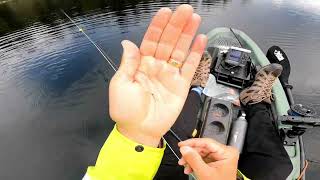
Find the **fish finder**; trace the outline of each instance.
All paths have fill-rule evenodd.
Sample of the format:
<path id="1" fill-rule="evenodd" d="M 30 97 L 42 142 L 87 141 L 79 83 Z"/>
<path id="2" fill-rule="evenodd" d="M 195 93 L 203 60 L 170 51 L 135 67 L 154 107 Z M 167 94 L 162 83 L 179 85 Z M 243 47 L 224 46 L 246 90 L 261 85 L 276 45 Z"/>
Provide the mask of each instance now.
<path id="1" fill-rule="evenodd" d="M 235 47 L 230 47 L 227 52 L 225 62 L 230 65 L 239 66 L 245 67 L 244 66 L 246 65 L 246 61 L 247 61 L 246 55 L 251 53 L 251 51 L 246 49 Z"/>
<path id="2" fill-rule="evenodd" d="M 237 88 L 242 89 L 249 85 L 254 79 L 254 74 L 255 69 L 252 63 L 250 55 L 251 55 L 251 50 L 245 49 L 240 47 L 226 46 L 220 46 L 216 47 L 209 47 L 208 50 L 209 53 L 212 57 L 214 63 L 211 68 L 211 73 L 215 76 L 218 83 L 226 85 Z"/>

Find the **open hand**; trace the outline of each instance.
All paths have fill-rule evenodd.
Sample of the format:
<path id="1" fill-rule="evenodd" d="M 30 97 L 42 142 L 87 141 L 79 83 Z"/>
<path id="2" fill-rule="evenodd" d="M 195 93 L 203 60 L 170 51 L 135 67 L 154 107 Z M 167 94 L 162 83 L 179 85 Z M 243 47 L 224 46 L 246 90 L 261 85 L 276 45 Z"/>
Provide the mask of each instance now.
<path id="1" fill-rule="evenodd" d="M 179 143 L 180 151 L 183 157 L 177 162 L 181 165 L 185 166 L 184 174 L 189 174 L 194 172 L 198 180 L 212 180 L 216 179 L 227 180 L 234 180 L 236 179 L 238 159 L 239 159 L 239 154 L 238 150 L 233 147 L 224 145 L 217 142 L 211 139 L 207 138 L 196 138 L 194 139 L 190 139 Z"/>
<path id="2" fill-rule="evenodd" d="M 192 78 L 201 58 L 203 52 L 206 46 L 207 40 L 206 35 L 198 35 L 195 39 L 191 50 L 189 50 L 193 39 L 199 26 L 201 19 L 199 15 L 193 13 L 193 8 L 188 5 L 180 5 L 173 14 L 169 8 L 161 8 L 154 17 L 143 39 L 140 49 L 133 43 L 127 40 L 121 42 L 124 49 L 120 67 L 112 79 L 109 87 L 110 113 L 111 117 L 117 124 L 118 130 L 124 135 L 136 142 L 152 146 L 157 146 L 161 137 L 167 132 L 174 123 L 180 113 L 185 102 Z M 172 60 L 178 63 L 181 67 L 170 64 Z"/>

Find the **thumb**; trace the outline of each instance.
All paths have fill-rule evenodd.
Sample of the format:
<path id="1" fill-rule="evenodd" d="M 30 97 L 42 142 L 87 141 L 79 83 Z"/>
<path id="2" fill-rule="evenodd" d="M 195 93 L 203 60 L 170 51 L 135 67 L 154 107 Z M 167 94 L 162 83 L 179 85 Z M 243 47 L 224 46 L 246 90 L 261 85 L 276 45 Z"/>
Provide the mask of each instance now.
<path id="1" fill-rule="evenodd" d="M 196 175 L 198 177 L 202 176 L 206 174 L 207 174 L 209 166 L 208 168 L 208 166 L 203 160 L 199 153 L 195 150 L 192 148 L 188 146 L 184 146 L 180 148 L 180 151 L 182 155 L 182 157 L 192 169 Z"/>
<path id="2" fill-rule="evenodd" d="M 134 78 L 133 77 L 140 63 L 140 52 L 138 47 L 132 42 L 128 40 L 125 40 L 121 42 L 123 49 L 123 53 L 121 63 L 119 68 L 119 72 L 125 74 L 130 80 Z"/>

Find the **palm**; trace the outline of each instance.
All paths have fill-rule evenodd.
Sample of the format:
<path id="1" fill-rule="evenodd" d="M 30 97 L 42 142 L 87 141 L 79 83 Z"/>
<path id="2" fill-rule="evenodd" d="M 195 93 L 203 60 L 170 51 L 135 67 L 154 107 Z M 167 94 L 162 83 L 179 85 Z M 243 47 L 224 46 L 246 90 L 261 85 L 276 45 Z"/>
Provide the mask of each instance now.
<path id="1" fill-rule="evenodd" d="M 184 103 L 188 90 L 190 86 L 190 82 L 184 79 L 176 69 L 172 66 L 167 64 L 166 62 L 162 63 L 157 63 L 155 59 L 150 57 L 142 57 L 142 59 L 146 59 L 149 61 L 153 61 L 155 66 L 161 67 L 162 70 L 155 75 L 147 74 L 143 72 L 137 72 L 134 78 L 134 81 L 126 81 L 120 84 L 121 88 L 117 88 L 118 95 L 111 97 L 118 100 L 121 107 L 117 107 L 117 109 L 122 109 L 127 112 L 116 111 L 124 118 L 117 118 L 117 120 L 122 121 L 138 124 L 142 122 L 143 129 L 150 131 L 150 133 L 154 132 L 155 127 L 163 129 L 160 131 L 163 132 L 172 125 L 179 114 Z M 171 68 L 172 74 L 165 71 L 166 68 Z M 147 68 L 152 70 L 152 67 Z"/>
<path id="2" fill-rule="evenodd" d="M 133 43 L 126 41 L 123 42 L 124 51 L 120 67 L 110 84 L 110 112 L 112 119 L 122 126 L 151 136 L 160 137 L 168 131 L 180 113 L 186 98 L 194 72 L 199 62 L 201 55 L 206 44 L 206 38 L 203 36 L 198 36 L 195 41 L 192 50 L 189 55 L 189 48 L 200 22 L 200 17 L 193 13 L 191 6 L 181 5 L 174 14 L 167 8 L 160 9 L 153 19 L 146 33 L 143 41 L 139 50 Z M 171 58 L 180 62 L 184 62 L 183 66 L 179 69 L 166 62 Z"/>

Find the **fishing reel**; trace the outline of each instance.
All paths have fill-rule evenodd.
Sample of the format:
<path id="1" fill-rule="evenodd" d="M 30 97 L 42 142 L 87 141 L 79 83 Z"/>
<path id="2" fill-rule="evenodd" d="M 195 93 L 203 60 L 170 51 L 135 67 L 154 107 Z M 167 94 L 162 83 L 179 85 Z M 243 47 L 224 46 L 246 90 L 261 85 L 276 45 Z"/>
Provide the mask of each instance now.
<path id="1" fill-rule="evenodd" d="M 229 46 L 220 46 L 216 47 L 209 47 L 208 50 L 209 53 L 212 57 L 214 63 L 211 69 L 211 73 L 215 76 L 218 83 L 237 88 L 242 89 L 246 87 L 253 81 L 254 77 L 254 71 L 255 69 L 252 63 L 250 56 L 251 51 L 243 48 Z"/>

